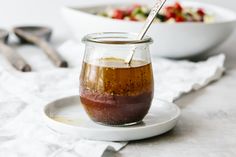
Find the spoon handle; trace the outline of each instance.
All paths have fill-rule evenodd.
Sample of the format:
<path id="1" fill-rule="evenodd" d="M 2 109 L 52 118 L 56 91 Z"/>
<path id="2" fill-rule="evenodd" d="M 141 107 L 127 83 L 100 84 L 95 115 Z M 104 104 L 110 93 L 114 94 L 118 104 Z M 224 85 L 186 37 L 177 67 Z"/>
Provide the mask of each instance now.
<path id="1" fill-rule="evenodd" d="M 16 34 L 25 40 L 36 45 L 42 49 L 55 65 L 59 67 L 68 67 L 68 63 L 63 59 L 62 58 L 55 49 L 51 46 L 49 44 L 47 41 L 38 37 L 37 36 L 27 32 L 21 31 L 23 30 L 16 29 L 14 30 Z"/>
<path id="2" fill-rule="evenodd" d="M 48 42 L 42 39 L 39 39 L 38 37 L 38 41 L 34 43 L 37 45 L 43 50 L 52 61 L 56 66 L 61 67 L 68 67 L 68 63 L 64 60 L 62 58 L 55 49 L 48 44 Z"/>
<path id="3" fill-rule="evenodd" d="M 142 40 L 152 23 L 155 18 L 155 17 L 159 11 L 160 11 L 164 4 L 165 4 L 166 0 L 157 0 L 157 1 L 154 6 L 151 10 L 148 16 L 142 29 L 139 34 L 137 39 L 140 40 Z M 125 59 L 125 63 L 126 63 L 130 65 L 135 52 L 135 49 L 133 49 L 129 54 L 127 58 Z"/>
<path id="4" fill-rule="evenodd" d="M 0 42 L 0 50 L 1 52 L 9 61 L 16 69 L 23 72 L 27 72 L 31 71 L 31 68 L 29 64 L 27 64 L 25 60 L 17 53 L 10 47 L 3 42 Z"/>
<path id="5" fill-rule="evenodd" d="M 157 0 L 156 4 L 154 5 L 149 14 L 147 20 L 146 20 L 144 25 L 138 36 L 138 40 L 142 40 L 148 30 L 151 25 L 157 14 L 163 6 L 165 4 L 166 0 Z"/>

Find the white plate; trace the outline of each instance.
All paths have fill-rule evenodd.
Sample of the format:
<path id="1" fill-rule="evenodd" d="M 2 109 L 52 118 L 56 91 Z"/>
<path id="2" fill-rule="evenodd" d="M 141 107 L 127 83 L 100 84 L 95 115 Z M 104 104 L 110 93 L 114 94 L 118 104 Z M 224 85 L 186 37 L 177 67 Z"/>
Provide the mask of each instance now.
<path id="1" fill-rule="evenodd" d="M 180 23 L 153 23 L 148 32 L 148 35 L 154 39 L 154 42 L 151 46 L 151 54 L 154 56 L 158 56 L 176 58 L 188 57 L 201 54 L 202 53 L 207 52 L 224 42 L 232 33 L 235 28 L 236 22 L 236 14 L 231 10 L 216 6 L 199 2 L 193 1 L 181 1 L 182 6 L 197 8 L 204 8 L 207 12 L 211 13 L 216 17 L 216 21 L 212 23 L 194 23 L 190 22 Z M 128 2 L 124 4 L 99 4 L 91 6 L 84 7 L 79 6 L 65 7 L 62 10 L 62 14 L 65 20 L 68 24 L 75 37 L 80 41 L 83 36 L 90 33 L 101 32 L 132 32 L 136 33 L 140 31 L 143 26 L 144 22 L 136 22 L 120 20 L 111 19 L 98 16 L 91 14 L 91 12 L 96 12 L 100 10 L 103 10 L 109 6 L 125 6 L 130 5 Z"/>
<path id="2" fill-rule="evenodd" d="M 81 104 L 78 96 L 70 96 L 72 97 L 63 98 L 52 102 L 46 105 L 44 109 L 44 118 L 46 123 L 49 127 L 55 131 L 73 136 L 77 138 L 88 139 L 92 140 L 115 141 L 124 141 L 137 140 L 152 137 L 167 132 L 175 126 L 180 115 L 180 110 L 175 104 L 167 102 L 160 100 L 154 100 L 149 112 L 141 124 L 125 127 L 113 127 L 100 125 L 91 121 L 85 112 Z"/>

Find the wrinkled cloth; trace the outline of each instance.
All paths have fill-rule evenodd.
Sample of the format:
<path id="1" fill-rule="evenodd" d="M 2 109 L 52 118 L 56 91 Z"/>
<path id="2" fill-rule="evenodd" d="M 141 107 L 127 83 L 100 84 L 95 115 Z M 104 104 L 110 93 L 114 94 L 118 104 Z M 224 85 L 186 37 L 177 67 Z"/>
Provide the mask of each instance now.
<path id="1" fill-rule="evenodd" d="M 110 142 L 85 140 L 73 138 L 68 135 L 61 134 L 51 130 L 46 126 L 42 118 L 42 114 L 43 106 L 49 102 L 59 98 L 78 94 L 79 81 L 79 77 L 84 47 L 72 41 L 68 41 L 58 48 L 60 54 L 70 63 L 70 68 L 66 69 L 56 68 L 41 71 L 26 73 L 16 72 L 4 59 L 0 58 L 0 146 L 0 156 L 15 157 L 63 157 L 99 157 L 103 155 L 105 151 L 120 151 L 128 142 Z M 208 60 L 199 62 L 181 61 L 177 61 L 160 58 L 153 58 L 152 61 L 155 83 L 155 97 L 161 99 L 169 101 L 173 101 L 178 98 L 183 94 L 187 93 L 193 90 L 197 90 L 213 81 L 218 80 L 222 75 L 224 71 L 224 66 L 225 56 L 221 54 L 219 55 L 210 57 Z M 35 64 L 41 64 L 37 67 L 43 67 L 44 63 L 35 59 Z"/>

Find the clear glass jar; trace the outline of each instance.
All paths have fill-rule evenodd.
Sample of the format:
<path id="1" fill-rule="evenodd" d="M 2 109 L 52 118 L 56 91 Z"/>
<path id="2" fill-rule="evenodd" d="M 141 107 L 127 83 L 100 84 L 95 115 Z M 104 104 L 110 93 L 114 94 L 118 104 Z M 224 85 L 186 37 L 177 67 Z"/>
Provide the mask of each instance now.
<path id="1" fill-rule="evenodd" d="M 146 37 L 142 40 L 134 40 L 137 36 L 137 34 L 108 32 L 106 33 L 97 33 L 88 35 L 83 38 L 83 41 L 86 45 L 80 77 L 80 99 L 87 113 L 92 120 L 98 123 L 108 125 L 132 125 L 141 122 L 147 113 L 150 107 L 152 101 L 154 89 L 154 85 L 152 68 L 149 49 L 149 45 L 153 42 L 150 37 Z M 129 63 L 124 62 L 127 58 L 134 50 L 133 60 Z"/>

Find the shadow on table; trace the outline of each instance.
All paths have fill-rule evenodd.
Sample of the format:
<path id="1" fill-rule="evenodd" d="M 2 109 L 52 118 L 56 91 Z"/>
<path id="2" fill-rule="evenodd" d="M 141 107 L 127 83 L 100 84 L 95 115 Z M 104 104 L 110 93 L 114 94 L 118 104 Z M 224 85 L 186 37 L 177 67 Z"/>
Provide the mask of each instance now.
<path id="1" fill-rule="evenodd" d="M 193 101 L 202 95 L 204 95 L 205 92 L 207 92 L 206 87 L 203 88 L 197 91 L 194 91 L 182 97 L 175 102 L 183 111 L 178 123 L 177 124 L 175 128 L 166 133 L 162 134 L 162 135 L 146 139 L 143 140 L 131 141 L 130 144 L 141 145 L 149 144 L 153 143 L 160 144 L 161 142 L 165 142 L 166 143 L 175 141 L 177 142 L 186 137 L 186 136 L 191 137 L 191 135 L 193 135 L 195 131 L 194 127 L 192 126 L 193 122 L 193 118 L 189 117 L 188 118 L 189 114 L 185 115 L 184 113 L 184 109 L 189 105 L 196 105 L 196 103 L 192 103 Z M 215 84 L 217 82 L 214 82 L 209 85 Z"/>
<path id="2" fill-rule="evenodd" d="M 176 134 L 176 131 L 177 127 L 173 129 L 168 132 L 163 134 L 163 135 L 150 138 L 141 140 L 131 141 L 130 141 L 128 145 L 130 144 L 133 145 L 131 144 L 140 145 L 144 145 L 150 143 L 154 143 L 169 140 L 167 141 L 175 139 L 179 137 L 180 136 Z M 102 157 L 118 157 L 122 156 L 122 153 L 118 152 L 108 151 L 106 151 L 103 155 Z"/>
<path id="3" fill-rule="evenodd" d="M 190 93 L 185 94 L 175 101 L 175 105 L 176 104 L 181 108 L 179 109 L 183 109 L 185 108 L 189 105 L 195 105 L 191 103 L 196 100 L 198 98 L 205 94 L 206 91 L 207 93 L 206 88 L 209 86 L 213 85 L 219 81 L 222 81 L 220 80 L 222 79 L 218 80 L 212 82 L 206 86 L 201 88 L 201 89 L 191 91 Z M 224 76 L 226 75 L 225 73 Z"/>

